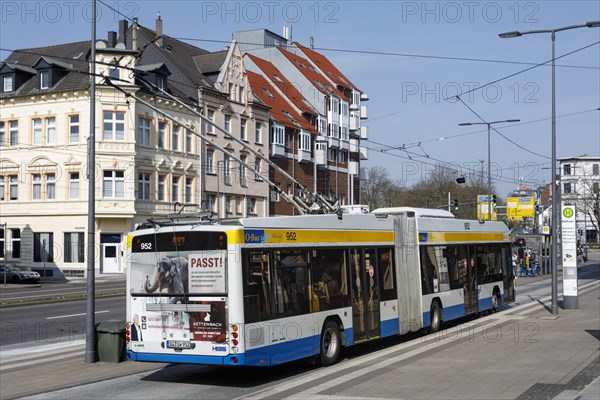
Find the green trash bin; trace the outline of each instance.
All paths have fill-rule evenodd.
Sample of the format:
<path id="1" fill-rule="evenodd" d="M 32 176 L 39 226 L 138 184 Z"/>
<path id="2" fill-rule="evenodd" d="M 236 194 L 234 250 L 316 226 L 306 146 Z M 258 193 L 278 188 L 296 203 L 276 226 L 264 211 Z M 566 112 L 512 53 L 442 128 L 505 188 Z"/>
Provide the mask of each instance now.
<path id="1" fill-rule="evenodd" d="M 125 321 L 113 320 L 100 322 L 96 325 L 97 339 L 97 349 L 99 361 L 113 362 L 116 363 L 123 361 L 125 358 L 125 331 L 126 333 Z"/>

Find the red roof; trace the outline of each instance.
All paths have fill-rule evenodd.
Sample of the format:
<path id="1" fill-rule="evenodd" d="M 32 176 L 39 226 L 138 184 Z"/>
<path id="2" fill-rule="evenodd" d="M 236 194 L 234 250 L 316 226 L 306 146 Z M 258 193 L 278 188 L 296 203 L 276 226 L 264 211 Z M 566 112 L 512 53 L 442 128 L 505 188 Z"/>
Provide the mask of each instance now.
<path id="1" fill-rule="evenodd" d="M 329 61 L 326 57 L 321 54 L 316 52 L 313 50 L 303 46 L 295 41 L 294 43 L 312 62 L 318 66 L 320 70 L 328 76 L 332 81 L 341 86 L 359 91 L 359 89 L 340 71 L 336 68 L 334 64 Z"/>
<path id="2" fill-rule="evenodd" d="M 273 119 L 282 124 L 288 127 L 295 129 L 301 128 L 314 134 L 318 134 L 315 128 L 289 104 L 287 100 L 261 75 L 247 70 L 247 76 L 254 95 L 271 108 L 270 113 Z"/>
<path id="3" fill-rule="evenodd" d="M 316 69 L 309 61 L 302 57 L 279 47 L 279 51 L 289 60 L 293 63 L 296 67 L 310 82 L 314 84 L 315 88 L 324 94 L 329 95 L 334 95 L 340 98 L 348 99 L 348 96 L 346 96 L 335 87 L 320 73 Z"/>
<path id="4" fill-rule="evenodd" d="M 265 60 L 248 53 L 245 54 L 252 60 L 268 79 L 271 83 L 276 85 L 280 90 L 301 112 L 313 115 L 317 115 L 319 114 L 294 85 L 271 63 Z"/>

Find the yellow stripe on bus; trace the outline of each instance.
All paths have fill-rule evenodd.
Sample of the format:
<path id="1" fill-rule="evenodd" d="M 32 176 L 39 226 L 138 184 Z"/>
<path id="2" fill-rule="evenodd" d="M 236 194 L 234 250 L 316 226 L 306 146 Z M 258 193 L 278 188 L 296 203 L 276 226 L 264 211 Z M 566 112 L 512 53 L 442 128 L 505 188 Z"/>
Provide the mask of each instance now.
<path id="1" fill-rule="evenodd" d="M 487 233 L 473 232 L 426 232 L 426 240 L 420 240 L 420 243 L 434 243 L 457 242 L 479 242 L 502 241 L 507 241 L 503 233 L 495 233 L 491 232 Z M 420 233 L 420 237 L 422 237 L 424 233 Z"/>
<path id="2" fill-rule="evenodd" d="M 255 244 L 308 243 L 357 243 L 361 242 L 380 243 L 393 243 L 394 239 L 394 234 L 390 231 L 353 231 L 331 230 L 274 230 L 266 229 L 262 231 L 264 236 L 260 241 L 254 240 L 246 240 L 244 231 L 238 230 L 234 230 L 226 231 L 228 239 L 228 244 Z"/>

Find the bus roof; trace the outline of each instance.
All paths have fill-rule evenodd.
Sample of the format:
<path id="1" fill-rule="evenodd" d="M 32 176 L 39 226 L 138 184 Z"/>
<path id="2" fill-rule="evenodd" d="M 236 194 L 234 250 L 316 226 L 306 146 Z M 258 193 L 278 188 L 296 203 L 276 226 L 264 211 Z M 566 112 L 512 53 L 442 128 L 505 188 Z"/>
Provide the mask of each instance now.
<path id="1" fill-rule="evenodd" d="M 439 209 L 418 208 L 412 207 L 389 207 L 385 208 L 379 208 L 372 211 L 373 214 L 378 215 L 396 215 L 405 214 L 411 212 L 415 213 L 416 216 L 421 217 L 453 218 L 456 217 L 450 212 L 445 210 Z"/>

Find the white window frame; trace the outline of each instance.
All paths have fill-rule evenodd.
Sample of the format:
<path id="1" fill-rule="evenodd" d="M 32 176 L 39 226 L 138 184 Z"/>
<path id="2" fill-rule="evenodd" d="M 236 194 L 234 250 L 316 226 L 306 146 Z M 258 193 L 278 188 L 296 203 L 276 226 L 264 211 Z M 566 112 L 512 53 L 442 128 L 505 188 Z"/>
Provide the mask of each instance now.
<path id="1" fill-rule="evenodd" d="M 146 172 L 138 172 L 138 200 L 150 200 L 151 181 L 152 177 L 150 173 Z"/>
<path id="2" fill-rule="evenodd" d="M 299 134 L 299 150 L 307 151 L 311 151 L 311 147 L 310 143 L 311 143 L 310 133 L 306 131 L 302 130 L 301 130 Z"/>
<path id="3" fill-rule="evenodd" d="M 214 126 L 211 123 L 207 122 L 206 123 L 206 133 L 211 134 L 215 134 L 214 130 Z M 214 123 L 214 118 L 215 112 L 211 110 L 207 110 L 207 118 L 210 122 Z"/>
<path id="4" fill-rule="evenodd" d="M 103 111 L 103 139 L 109 141 L 124 141 L 125 137 L 125 112 L 121 111 Z M 117 129 L 122 125 L 122 130 Z M 109 129 L 107 129 L 107 124 L 109 125 Z"/>
<path id="5" fill-rule="evenodd" d="M 224 117 L 224 130 L 229 133 L 231 133 L 231 117 L 229 114 L 225 114 Z"/>
<path id="6" fill-rule="evenodd" d="M 274 123 L 271 127 L 271 140 L 272 144 L 275 144 L 285 146 L 285 128 L 284 126 L 280 124 Z"/>
<path id="7" fill-rule="evenodd" d="M 192 203 L 193 199 L 193 183 L 194 179 L 191 177 L 186 177 L 185 180 L 185 192 L 184 194 L 185 198 L 185 202 L 188 204 Z"/>
<path id="8" fill-rule="evenodd" d="M 166 136 L 167 124 L 165 121 L 158 121 L 157 143 L 158 148 L 160 149 L 164 149 L 166 148 L 165 141 Z"/>
<path id="9" fill-rule="evenodd" d="M 103 170 L 103 198 L 125 198 L 124 175 L 124 170 Z M 107 192 L 107 184 L 110 184 L 110 193 Z M 107 176 L 107 173 L 110 173 L 110 176 Z"/>
<path id="10" fill-rule="evenodd" d="M 6 138 L 6 124 L 4 121 L 0 121 L 0 147 L 4 147 L 5 146 Z"/>
<path id="11" fill-rule="evenodd" d="M 69 198 L 73 200 L 78 199 L 79 199 L 79 187 L 80 181 L 79 177 L 79 172 L 70 172 L 69 175 Z"/>
<path id="12" fill-rule="evenodd" d="M 212 149 L 207 149 L 206 156 L 206 170 L 208 174 L 215 174 L 214 163 L 214 159 L 215 151 Z"/>
<path id="13" fill-rule="evenodd" d="M 189 154 L 195 153 L 193 151 L 193 134 L 191 129 L 190 128 L 186 128 L 185 148 L 185 152 Z"/>
<path id="14" fill-rule="evenodd" d="M 7 75 L 3 76 L 3 91 L 6 92 L 10 92 L 14 91 L 14 76 L 12 75 Z"/>
<path id="15" fill-rule="evenodd" d="M 162 174 L 158 174 L 158 183 L 157 200 L 160 201 L 166 201 L 166 189 L 167 175 Z"/>
<path id="16" fill-rule="evenodd" d="M 138 132 L 140 141 L 139 145 L 144 146 L 150 146 L 151 130 L 151 120 L 143 117 L 139 117 L 138 124 Z"/>
<path id="17" fill-rule="evenodd" d="M 32 182 L 32 200 L 41 200 L 42 196 L 42 178 L 41 174 L 34 174 L 31 176 Z"/>
<path id="18" fill-rule="evenodd" d="M 172 202 L 176 202 L 179 201 L 179 194 L 181 176 L 177 175 L 172 176 L 172 183 L 171 188 L 172 193 L 171 194 L 172 198 Z"/>
<path id="19" fill-rule="evenodd" d="M 79 114 L 73 114 L 68 116 L 69 132 L 69 142 L 72 143 L 78 143 L 79 141 L 79 126 L 80 118 Z"/>
<path id="20" fill-rule="evenodd" d="M 18 132 L 19 134 L 18 125 L 18 120 L 12 120 L 10 121 L 9 122 L 9 146 L 11 147 L 15 147 L 19 145 L 18 138 Z"/>
<path id="21" fill-rule="evenodd" d="M 45 186 L 46 192 L 45 194 L 46 200 L 52 200 L 56 199 L 56 174 L 54 173 L 49 173 L 45 175 Z"/>
<path id="22" fill-rule="evenodd" d="M 257 157 L 255 160 L 254 164 L 255 174 L 255 180 L 258 181 L 263 181 L 262 177 L 260 176 L 261 168 L 261 159 Z"/>
<path id="23" fill-rule="evenodd" d="M 172 133 L 171 137 L 172 139 L 171 148 L 174 152 L 179 150 L 179 134 L 180 126 L 175 124 L 173 125 L 172 126 Z"/>
<path id="24" fill-rule="evenodd" d="M 42 145 L 42 119 L 40 118 L 35 118 L 33 119 L 32 120 L 32 144 L 35 145 Z"/>
<path id="25" fill-rule="evenodd" d="M 247 155 L 240 155 L 240 161 L 241 159 L 240 165 L 239 176 L 240 182 L 240 186 L 245 187 L 247 187 L 246 170 Z"/>
<path id="26" fill-rule="evenodd" d="M 44 70 L 46 71 L 41 71 L 39 74 L 39 88 L 42 89 L 49 89 L 51 86 L 51 71 L 49 70 Z"/>
<path id="27" fill-rule="evenodd" d="M 241 118 L 240 121 L 240 139 L 244 141 L 247 141 L 247 119 L 243 118 Z"/>
<path id="28" fill-rule="evenodd" d="M 255 124 L 255 137 L 254 139 L 256 144 L 258 144 L 262 143 L 262 122 L 258 121 L 256 121 Z"/>
<path id="29" fill-rule="evenodd" d="M 9 186 L 9 200 L 13 201 L 17 201 L 18 199 L 18 176 L 16 175 L 10 175 L 8 176 Z"/>

